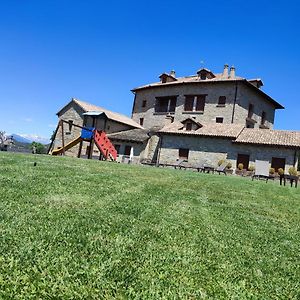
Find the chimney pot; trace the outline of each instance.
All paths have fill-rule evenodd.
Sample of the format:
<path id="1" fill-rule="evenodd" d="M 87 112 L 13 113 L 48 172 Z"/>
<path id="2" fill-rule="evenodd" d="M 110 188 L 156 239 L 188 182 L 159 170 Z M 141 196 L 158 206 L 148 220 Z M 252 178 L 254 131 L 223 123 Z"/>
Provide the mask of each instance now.
<path id="1" fill-rule="evenodd" d="M 230 73 L 229 78 L 234 79 L 235 77 L 235 68 L 236 67 L 232 66 L 230 68 Z"/>
<path id="2" fill-rule="evenodd" d="M 171 70 L 170 72 L 170 76 L 173 76 L 175 79 L 176 76 L 176 74 L 175 70 Z"/>
<path id="3" fill-rule="evenodd" d="M 228 69 L 229 65 L 227 64 L 224 65 L 223 74 L 223 78 L 228 78 Z"/>

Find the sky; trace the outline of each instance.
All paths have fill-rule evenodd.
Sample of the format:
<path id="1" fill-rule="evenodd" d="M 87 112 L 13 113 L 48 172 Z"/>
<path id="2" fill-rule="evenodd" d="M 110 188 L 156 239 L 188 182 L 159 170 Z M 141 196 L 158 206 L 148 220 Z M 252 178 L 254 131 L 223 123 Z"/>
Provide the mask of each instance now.
<path id="1" fill-rule="evenodd" d="M 41 0 L 0 0 L 0 130 L 12 133 L 50 137 L 57 123 L 56 113 L 74 97 L 130 116 L 133 100 L 132 88 L 145 84 L 157 81 L 160 74 L 174 69 L 177 77 L 194 74 L 202 65 L 216 73 L 222 72 L 224 63 L 235 66 L 237 75 L 247 78 L 261 78 L 264 83 L 263 90 L 284 106 L 286 110 L 277 110 L 275 120 L 275 129 L 300 130 L 300 99 L 298 90 L 300 66 L 300 20 L 298 16 L 300 9 L 299 1 L 229 1 L 175 1 L 143 1 Z"/>

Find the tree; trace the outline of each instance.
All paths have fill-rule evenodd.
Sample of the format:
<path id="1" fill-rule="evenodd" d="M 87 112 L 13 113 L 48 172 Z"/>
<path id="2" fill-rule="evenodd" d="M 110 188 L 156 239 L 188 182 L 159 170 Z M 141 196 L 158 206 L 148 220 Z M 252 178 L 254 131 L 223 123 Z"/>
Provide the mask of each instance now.
<path id="1" fill-rule="evenodd" d="M 32 153 L 37 154 L 45 154 L 46 152 L 45 146 L 43 144 L 36 142 L 32 142 L 32 143 L 30 148 L 32 149 Z"/>
<path id="2" fill-rule="evenodd" d="M 5 131 L 0 131 L 0 146 L 2 146 L 7 139 L 7 137 L 5 133 Z"/>

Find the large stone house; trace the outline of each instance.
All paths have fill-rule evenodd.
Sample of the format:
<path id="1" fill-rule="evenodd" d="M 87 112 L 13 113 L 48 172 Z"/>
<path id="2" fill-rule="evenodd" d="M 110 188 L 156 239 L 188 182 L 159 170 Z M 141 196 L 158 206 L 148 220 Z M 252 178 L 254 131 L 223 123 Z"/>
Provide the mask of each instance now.
<path id="1" fill-rule="evenodd" d="M 58 113 L 59 118 L 67 120 L 73 120 L 87 126 L 93 126 L 106 131 L 110 139 L 114 144 L 119 154 L 119 160 L 135 163 L 145 162 L 171 164 L 180 158 L 186 159 L 191 166 L 204 162 L 215 165 L 221 160 L 229 160 L 235 168 L 241 162 L 246 169 L 250 164 L 254 164 L 256 159 L 268 161 L 274 169 L 283 168 L 287 171 L 290 166 L 298 166 L 300 146 L 300 132 L 273 130 L 276 109 L 283 109 L 282 105 L 261 90 L 263 84 L 261 79 L 253 79 L 249 80 L 235 75 L 235 68 L 225 65 L 222 73 L 216 74 L 206 69 L 199 70 L 196 75 L 184 77 L 177 77 L 174 71 L 159 75 L 160 81 L 132 89 L 134 100 L 132 114 L 132 119 L 74 99 Z M 58 145 L 61 138 L 58 131 L 54 144 Z M 76 156 L 76 148 L 71 154 Z"/>

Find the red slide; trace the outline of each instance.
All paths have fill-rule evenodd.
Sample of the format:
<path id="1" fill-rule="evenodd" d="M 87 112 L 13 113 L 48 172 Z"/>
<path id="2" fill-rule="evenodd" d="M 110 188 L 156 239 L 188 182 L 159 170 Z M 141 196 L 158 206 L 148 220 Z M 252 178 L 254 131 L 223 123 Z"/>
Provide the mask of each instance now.
<path id="1" fill-rule="evenodd" d="M 106 135 L 104 131 L 100 131 L 96 130 L 94 132 L 94 140 L 96 145 L 106 159 L 116 160 L 117 156 L 117 152 L 113 145 L 109 139 Z"/>

